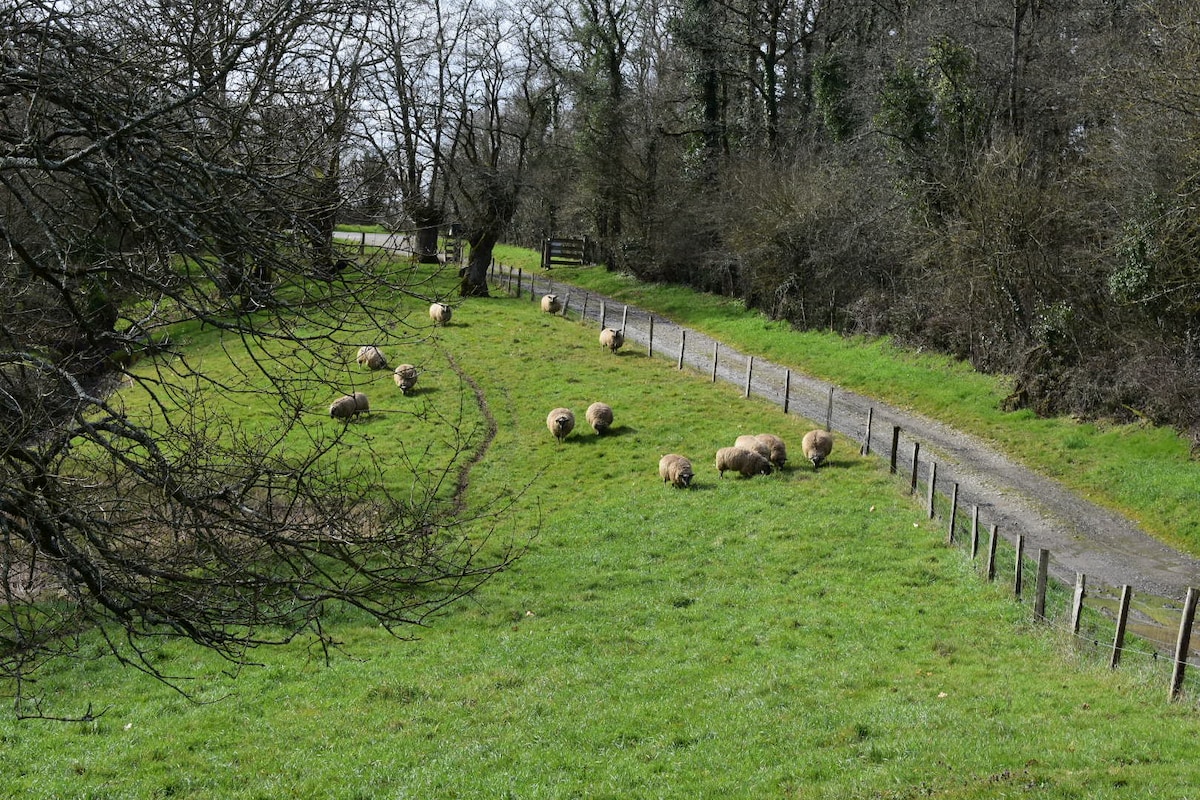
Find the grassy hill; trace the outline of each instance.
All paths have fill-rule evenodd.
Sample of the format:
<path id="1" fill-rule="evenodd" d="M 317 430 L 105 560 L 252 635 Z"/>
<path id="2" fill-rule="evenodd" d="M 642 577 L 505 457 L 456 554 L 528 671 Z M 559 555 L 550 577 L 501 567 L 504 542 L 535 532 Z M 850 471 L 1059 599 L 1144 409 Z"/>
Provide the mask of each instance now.
<path id="1" fill-rule="evenodd" d="M 382 450 L 396 485 L 438 472 L 460 441 L 480 442 L 487 415 L 496 421 L 496 436 L 472 471 L 468 501 L 477 510 L 512 504 L 495 527 L 481 525 L 474 535 L 527 548 L 515 566 L 402 642 L 346 611 L 330 621 L 345 646 L 328 661 L 306 642 L 256 654 L 262 665 L 238 670 L 191 646 L 164 642 L 157 658 L 193 698 L 102 659 L 55 664 L 37 688 L 52 705 L 92 702 L 107 712 L 95 722 L 75 724 L 0 721 L 0 796 L 31 798 L 633 798 L 1182 797 L 1200 782 L 1191 742 L 1200 724 L 1193 696 L 1166 703 L 1167 663 L 1133 657 L 1114 673 L 1094 646 L 1039 623 L 1000 585 L 988 584 L 883 464 L 839 439 L 828 468 L 815 473 L 800 462 L 799 440 L 811 423 L 643 353 L 603 351 L 592 328 L 541 313 L 530 302 L 500 297 L 465 301 L 423 344 L 389 356 L 423 367 L 416 395 L 402 398 L 386 375 L 356 374 L 372 398 L 372 415 L 352 424 L 351 446 Z M 718 479 L 711 456 L 739 433 L 777 432 L 791 444 L 793 466 L 769 477 Z M 695 486 L 682 492 L 660 482 L 656 462 L 667 451 L 689 455 L 696 469 Z M 545 415 L 559 404 L 575 409 L 578 428 L 561 446 L 546 431 Z M 615 428 L 602 438 L 587 430 L 582 411 L 595 399 L 614 406 Z M 194 332 L 190 347 L 216 349 L 216 331 Z M 337 425 L 313 399 L 312 426 Z M 463 376 L 475 382 L 487 404 L 485 414 Z M 775 325 L 746 322 L 778 336 Z"/>

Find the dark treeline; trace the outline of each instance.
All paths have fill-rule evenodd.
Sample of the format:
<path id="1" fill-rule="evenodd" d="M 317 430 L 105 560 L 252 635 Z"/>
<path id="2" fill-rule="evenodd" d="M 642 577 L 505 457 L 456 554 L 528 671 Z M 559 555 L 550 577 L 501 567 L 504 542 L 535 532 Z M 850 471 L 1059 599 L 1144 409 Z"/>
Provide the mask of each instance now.
<path id="1" fill-rule="evenodd" d="M 41 0 L 22 0 L 7 13 L 13 31 L 51 23 L 41 44 L 111 102 L 143 115 L 101 143 L 111 149 L 161 146 L 164 135 L 225 141 L 223 156 L 238 152 L 237 171 L 167 200 L 196 206 L 187 235 L 212 237 L 228 291 L 255 305 L 270 291 L 271 272 L 254 270 L 225 233 L 242 214 L 300 233 L 319 273 L 332 268 L 329 234 L 336 219 L 412 228 L 424 256 L 435 257 L 438 231 L 456 222 L 470 245 L 461 292 L 483 295 L 493 245 L 502 239 L 535 246 L 547 235 L 589 236 L 606 267 L 733 296 L 797 327 L 892 336 L 904 344 L 951 353 L 982 370 L 1016 376 L 1009 407 L 1171 424 L 1200 438 L 1196 190 L 1200 165 L 1200 11 L 1181 0 L 1011 0 L 976 3 L 881 0 L 372 0 L 294 7 L 280 0 L 143 2 L 135 19 L 110 0 L 96 0 L 67 9 Z M 70 206 L 101 213 L 76 252 L 95 259 L 97 245 L 147 243 L 149 229 L 84 196 Z M 14 33 L 2 53 L 9 62 L 5 96 L 44 99 L 45 61 L 20 61 Z M 256 44 L 254 57 L 223 63 L 221 46 L 262 20 L 277 34 Z M 22 102 L 9 103 L 8 174 L 26 176 Z M 116 50 L 124 69 L 90 74 L 91 61 L 66 55 L 73 41 L 79 53 Z M 294 29 L 314 8 L 341 21 L 298 45 Z M 24 233 L 31 203 L 7 199 L 8 240 Z M 216 88 L 188 94 L 219 73 Z"/>
<path id="2" fill-rule="evenodd" d="M 858 0 L 685 0 L 652 4 L 605 0 L 545 0 L 520 11 L 520 62 L 539 90 L 521 118 L 543 118 L 492 194 L 516 202 L 501 235 L 531 246 L 548 234 L 591 236 L 603 264 L 647 280 L 677 282 L 732 296 L 798 327 L 894 336 L 901 343 L 951 353 L 986 371 L 1015 375 L 1009 408 L 1125 419 L 1142 418 L 1200 433 L 1199 218 L 1197 214 L 1200 10 L 1177 0 L 1010 0 L 979 3 Z M 479 221 L 479 192 L 464 194 L 447 181 L 445 194 L 417 192 L 425 219 Z M 384 161 L 421 150 L 412 145 L 381 154 Z"/>

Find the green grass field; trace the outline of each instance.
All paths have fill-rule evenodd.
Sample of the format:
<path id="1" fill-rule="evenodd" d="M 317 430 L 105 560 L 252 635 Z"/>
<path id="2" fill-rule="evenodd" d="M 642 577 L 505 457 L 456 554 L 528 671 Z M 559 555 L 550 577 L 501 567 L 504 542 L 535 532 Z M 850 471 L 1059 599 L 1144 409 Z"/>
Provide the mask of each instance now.
<path id="1" fill-rule="evenodd" d="M 1195 797 L 1200 775 L 1192 743 L 1200 725 L 1194 692 L 1167 703 L 1167 662 L 1132 658 L 1111 672 L 1103 651 L 1062 634 L 1058 594 L 1051 626 L 1035 622 L 1006 587 L 988 583 L 888 469 L 839 438 L 829 466 L 817 473 L 801 464 L 798 442 L 811 423 L 667 362 L 627 350 L 615 356 L 597 346 L 595 330 L 512 298 L 463 301 L 449 326 L 388 356 L 424 367 L 414 397 L 386 391 L 391 377 L 350 373 L 371 391 L 373 414 L 352 424 L 351 447 L 375 446 L 395 467 L 390 479 L 403 486 L 406 452 L 435 471 L 462 437 L 477 442 L 484 416 L 458 371 L 478 382 L 498 434 L 471 474 L 470 503 L 509 501 L 513 507 L 490 536 L 528 548 L 512 568 L 405 640 L 393 639 L 349 611 L 329 622 L 345 645 L 329 664 L 306 642 L 254 654 L 260 665 L 237 670 L 188 644 L 163 643 L 156 661 L 191 697 L 100 658 L 54 664 L 36 686 L 47 703 L 66 712 L 91 702 L 106 713 L 92 723 L 0 722 L 0 796 L 27 798 L 1041 798 Z M 775 432 L 789 441 L 793 466 L 767 477 L 718 479 L 711 456 L 740 433 Z M 738 324 L 731 315 L 710 323 L 740 347 L 782 361 L 817 342 L 755 317 Z M 986 382 L 949 363 L 909 385 L 936 384 L 939 395 L 972 398 Z M 677 490 L 660 482 L 656 461 L 666 451 L 691 456 L 697 476 L 692 490 Z M 929 367 L 871 344 L 878 361 L 865 385 L 887 370 L 914 375 Z M 575 409 L 578 427 L 561 446 L 547 432 L 544 416 L 560 404 Z M 603 438 L 586 429 L 582 412 L 595 399 L 614 406 L 615 428 Z M 829 340 L 823 348 L 830 367 L 854 345 Z M 314 401 L 312 427 L 339 426 Z M 217 349 L 210 330 L 188 346 Z M 1090 442 L 1070 452 L 1099 452 Z"/>

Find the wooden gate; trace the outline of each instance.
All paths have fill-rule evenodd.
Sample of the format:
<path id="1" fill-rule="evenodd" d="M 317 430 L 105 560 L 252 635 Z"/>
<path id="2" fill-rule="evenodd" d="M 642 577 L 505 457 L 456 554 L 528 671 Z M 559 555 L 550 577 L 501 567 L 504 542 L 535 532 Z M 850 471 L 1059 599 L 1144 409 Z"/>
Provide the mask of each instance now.
<path id="1" fill-rule="evenodd" d="M 543 241 L 542 260 L 542 267 L 548 269 L 554 265 L 563 265 L 582 266 L 585 262 L 586 238 L 548 238 Z"/>

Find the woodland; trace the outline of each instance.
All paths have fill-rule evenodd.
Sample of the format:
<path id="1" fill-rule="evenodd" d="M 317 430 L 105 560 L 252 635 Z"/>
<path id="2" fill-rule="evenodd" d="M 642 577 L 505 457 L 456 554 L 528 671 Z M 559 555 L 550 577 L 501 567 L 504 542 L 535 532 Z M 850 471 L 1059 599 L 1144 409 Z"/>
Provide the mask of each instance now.
<path id="1" fill-rule="evenodd" d="M 460 220 L 479 253 L 477 276 L 495 238 L 536 247 L 547 236 L 588 236 L 595 262 L 649 281 L 680 283 L 729 296 L 799 328 L 891 337 L 904 345 L 952 354 L 982 371 L 1013 376 L 1007 408 L 1172 425 L 1194 438 L 1200 435 L 1198 232 L 1197 204 L 1200 14 L 1190 3 L 1111 0 L 1011 0 L 976 3 L 799 0 L 634 2 L 585 0 L 509 7 L 481 41 L 504 41 L 490 86 L 507 77 L 519 91 L 494 97 L 490 112 L 509 139 L 448 136 L 448 126 L 471 101 L 449 110 L 423 70 L 407 70 L 408 83 L 376 86 L 390 128 L 382 146 L 349 160 L 360 191 L 344 186 L 347 218 L 417 227 Z M 441 5 L 424 30 L 441 80 L 457 81 L 450 43 L 480 44 L 474 11 L 456 16 Z"/>

